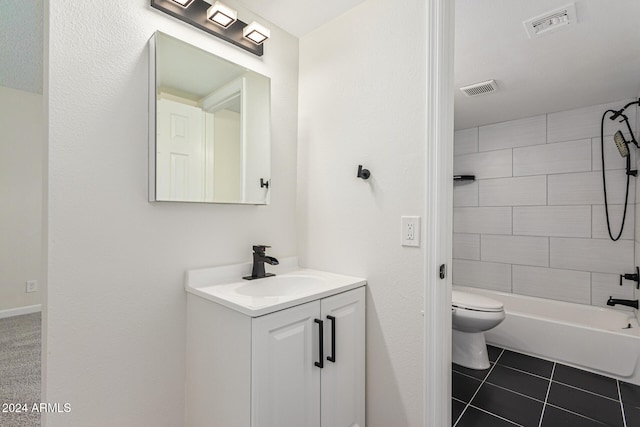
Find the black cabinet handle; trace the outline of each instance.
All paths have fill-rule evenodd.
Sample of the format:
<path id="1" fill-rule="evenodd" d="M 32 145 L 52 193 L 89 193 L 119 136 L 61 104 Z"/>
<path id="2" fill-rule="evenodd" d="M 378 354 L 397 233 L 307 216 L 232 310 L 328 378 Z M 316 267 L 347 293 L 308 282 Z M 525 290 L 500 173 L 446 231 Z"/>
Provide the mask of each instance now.
<path id="1" fill-rule="evenodd" d="M 331 321 L 331 355 L 327 357 L 327 361 L 328 360 L 334 363 L 336 362 L 336 318 L 333 316 L 327 315 L 327 319 Z"/>
<path id="2" fill-rule="evenodd" d="M 318 333 L 319 339 L 319 361 L 314 363 L 315 367 L 323 368 L 324 366 L 324 357 L 323 340 L 324 336 L 323 329 L 323 321 L 319 319 L 314 319 L 314 322 L 318 324 L 319 326 L 319 335 Z"/>

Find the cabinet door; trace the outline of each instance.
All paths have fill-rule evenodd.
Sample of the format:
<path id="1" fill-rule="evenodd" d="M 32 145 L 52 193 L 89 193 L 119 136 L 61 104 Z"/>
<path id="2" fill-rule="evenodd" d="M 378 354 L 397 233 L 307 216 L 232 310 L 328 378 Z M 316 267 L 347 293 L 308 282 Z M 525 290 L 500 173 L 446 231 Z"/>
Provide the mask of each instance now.
<path id="1" fill-rule="evenodd" d="M 313 364 L 318 361 L 319 333 L 319 325 L 315 320 L 320 316 L 320 301 L 309 303 L 253 319 L 252 328 L 252 427 L 320 427 L 320 369 Z"/>
<path id="2" fill-rule="evenodd" d="M 321 427 L 364 427 L 365 421 L 365 287 L 356 289 L 321 300 L 321 312 L 324 323 L 324 340 L 325 359 L 321 385 Z"/>

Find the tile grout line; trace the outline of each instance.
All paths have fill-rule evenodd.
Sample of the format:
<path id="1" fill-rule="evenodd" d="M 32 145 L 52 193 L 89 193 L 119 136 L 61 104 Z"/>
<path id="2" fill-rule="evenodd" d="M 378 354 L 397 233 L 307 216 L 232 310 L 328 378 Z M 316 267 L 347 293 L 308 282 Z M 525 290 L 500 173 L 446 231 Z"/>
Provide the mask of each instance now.
<path id="1" fill-rule="evenodd" d="M 620 381 L 618 380 L 616 380 L 616 382 L 618 394 L 622 414 L 623 424 L 624 427 L 627 427 L 626 418 L 624 407 L 622 400 L 620 386 Z"/>
<path id="2" fill-rule="evenodd" d="M 522 425 L 514 422 L 502 416 L 498 415 L 476 406 L 470 404 L 468 405 L 472 407 L 475 409 L 495 417 L 507 422 L 511 424 L 516 426 L 523 427 Z"/>
<path id="3" fill-rule="evenodd" d="M 468 373 L 463 372 L 452 369 L 452 372 L 454 372 L 458 374 L 467 378 L 473 379 L 479 382 L 482 382 L 483 380 Z M 486 378 L 486 375 L 485 376 Z"/>
<path id="4" fill-rule="evenodd" d="M 546 405 L 561 411 L 569 413 L 579 417 L 593 421 L 598 423 L 602 422 L 595 419 L 569 409 L 560 406 L 555 404 L 549 403 Z M 609 426 L 608 423 L 607 426 Z"/>
<path id="5" fill-rule="evenodd" d="M 616 402 L 618 402 L 618 399 L 616 399 L 585 389 L 569 384 L 559 381 L 555 380 L 556 383 L 572 389 L 584 392 L 592 395 L 598 397 L 608 400 Z"/>
<path id="6" fill-rule="evenodd" d="M 543 406 L 539 422 L 538 427 L 541 427 L 542 425 L 544 415 L 547 404 L 549 394 L 552 383 L 552 381 L 556 366 L 556 363 L 554 362 L 552 370 L 551 377 L 549 378 L 549 382 L 548 387 Z"/>
<path id="7" fill-rule="evenodd" d="M 589 390 L 582 388 L 560 381 L 556 379 L 554 382 L 573 389 L 588 393 L 595 396 L 613 401 L 618 401 L 618 400 L 602 394 Z M 537 374 L 506 365 L 501 365 L 499 366 L 512 370 L 535 377 L 540 379 L 547 380 L 551 380 L 551 377 L 548 378 Z M 555 370 L 555 366 L 559 362 L 552 362 L 554 365 L 552 369 L 552 376 Z"/>
<path id="8" fill-rule="evenodd" d="M 491 367 L 491 368 L 481 383 L 478 387 L 475 392 L 469 400 L 465 407 L 456 421 L 456 422 L 453 427 L 457 426 L 457 425 L 460 421 L 470 405 L 473 399 L 477 394 L 482 386 L 493 370 L 497 364 L 498 361 L 506 349 L 502 349 L 501 353 L 498 356 Z"/>
<path id="9" fill-rule="evenodd" d="M 544 403 L 543 401 L 539 399 L 514 390 L 507 387 L 492 383 L 493 382 L 487 381 L 486 383 L 494 387 L 507 391 L 512 394 L 518 395 L 522 397 L 526 398 L 530 400 L 533 400 L 540 403 Z"/>
<path id="10" fill-rule="evenodd" d="M 546 377 L 541 375 L 530 372 L 520 369 L 506 365 L 501 364 L 502 367 L 512 370 L 525 374 L 530 375 L 537 378 L 545 380 L 550 380 L 550 377 Z M 551 361 L 550 361 L 552 363 L 556 363 Z M 541 359 L 539 360 L 543 360 L 545 359 Z"/>

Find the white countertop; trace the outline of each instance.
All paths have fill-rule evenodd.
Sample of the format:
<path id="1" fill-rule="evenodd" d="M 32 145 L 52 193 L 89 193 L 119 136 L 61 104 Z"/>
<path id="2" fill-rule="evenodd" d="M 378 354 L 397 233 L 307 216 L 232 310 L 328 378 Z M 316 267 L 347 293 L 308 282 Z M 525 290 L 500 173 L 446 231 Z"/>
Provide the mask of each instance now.
<path id="1" fill-rule="evenodd" d="M 251 275 L 252 262 L 188 271 L 185 280 L 185 290 L 190 293 L 222 305 L 252 317 L 260 316 L 366 285 L 366 279 L 298 267 L 297 257 L 282 258 L 278 266 L 264 265 L 267 273 L 275 273 L 276 276 L 244 281 L 241 277 Z"/>

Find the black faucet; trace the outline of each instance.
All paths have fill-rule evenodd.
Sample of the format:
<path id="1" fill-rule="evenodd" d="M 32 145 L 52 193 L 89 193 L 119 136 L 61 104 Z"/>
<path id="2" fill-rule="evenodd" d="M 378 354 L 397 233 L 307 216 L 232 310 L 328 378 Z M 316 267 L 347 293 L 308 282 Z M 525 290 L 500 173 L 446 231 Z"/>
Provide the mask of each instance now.
<path id="1" fill-rule="evenodd" d="M 262 245 L 253 245 L 253 267 L 251 276 L 242 277 L 246 280 L 251 280 L 255 279 L 268 277 L 276 275 L 272 273 L 265 273 L 265 269 L 264 264 L 265 262 L 271 265 L 278 265 L 279 261 L 275 258 L 270 256 L 266 256 L 265 253 L 266 248 L 270 248 L 270 246 Z"/>
<path id="2" fill-rule="evenodd" d="M 622 305 L 630 307 L 637 309 L 639 308 L 639 302 L 636 298 L 636 300 L 614 299 L 610 296 L 609 300 L 607 301 L 607 305 L 609 306 Z"/>

